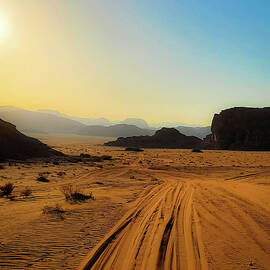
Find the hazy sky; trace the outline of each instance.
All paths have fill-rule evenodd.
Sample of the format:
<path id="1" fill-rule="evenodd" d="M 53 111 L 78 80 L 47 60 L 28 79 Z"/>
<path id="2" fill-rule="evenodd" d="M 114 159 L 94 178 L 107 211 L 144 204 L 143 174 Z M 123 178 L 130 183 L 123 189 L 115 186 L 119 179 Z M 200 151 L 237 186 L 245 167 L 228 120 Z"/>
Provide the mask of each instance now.
<path id="1" fill-rule="evenodd" d="M 204 125 L 210 123 L 213 113 L 232 106 L 270 106 L 270 100 L 270 0 L 236 0 L 152 0 L 147 1 L 111 0 L 0 0 L 0 105 L 12 105 L 29 109 L 55 109 L 67 114 L 88 117 L 106 117 L 110 119 L 123 119 L 127 117 L 142 117 L 150 123 L 162 121 L 173 121 Z"/>

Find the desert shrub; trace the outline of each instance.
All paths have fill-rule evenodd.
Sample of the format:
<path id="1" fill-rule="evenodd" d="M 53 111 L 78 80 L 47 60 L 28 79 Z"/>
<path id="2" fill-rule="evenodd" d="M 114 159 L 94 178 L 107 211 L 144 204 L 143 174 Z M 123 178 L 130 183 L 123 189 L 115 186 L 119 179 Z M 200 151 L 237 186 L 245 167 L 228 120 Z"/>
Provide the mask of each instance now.
<path id="1" fill-rule="evenodd" d="M 12 193 L 15 187 L 16 186 L 12 183 L 6 183 L 5 185 L 1 186 L 0 187 L 0 194 L 1 196 L 5 196 L 9 197 Z"/>
<path id="2" fill-rule="evenodd" d="M 61 218 L 62 220 L 63 218 L 63 213 L 64 215 L 66 211 L 58 204 L 54 205 L 56 206 L 44 206 L 43 210 L 42 208 L 42 213 L 45 215 L 56 215 L 56 216 Z"/>
<path id="3" fill-rule="evenodd" d="M 27 187 L 21 192 L 21 196 L 26 197 L 30 197 L 28 196 L 32 195 L 32 189 L 30 187 Z"/>
<path id="4" fill-rule="evenodd" d="M 5 167 L 2 165 L 0 165 L 0 170 L 3 170 Z"/>
<path id="5" fill-rule="evenodd" d="M 40 182 L 49 182 L 49 179 L 48 179 L 43 176 L 41 176 L 36 179 L 36 180 Z"/>
<path id="6" fill-rule="evenodd" d="M 61 164 L 57 161 L 55 161 L 54 160 L 53 165 L 59 165 Z"/>
<path id="7" fill-rule="evenodd" d="M 89 195 L 84 195 L 86 194 L 81 193 L 78 187 L 74 187 L 72 184 L 69 184 L 62 186 L 61 190 L 64 195 L 66 199 L 66 200 L 71 201 L 75 201 L 73 202 L 80 201 L 84 201 L 90 199 L 94 200 L 95 199 L 91 192 Z"/>
<path id="8" fill-rule="evenodd" d="M 194 148 L 196 149 L 192 149 L 192 152 L 196 153 L 200 153 L 204 152 L 200 149 Z"/>

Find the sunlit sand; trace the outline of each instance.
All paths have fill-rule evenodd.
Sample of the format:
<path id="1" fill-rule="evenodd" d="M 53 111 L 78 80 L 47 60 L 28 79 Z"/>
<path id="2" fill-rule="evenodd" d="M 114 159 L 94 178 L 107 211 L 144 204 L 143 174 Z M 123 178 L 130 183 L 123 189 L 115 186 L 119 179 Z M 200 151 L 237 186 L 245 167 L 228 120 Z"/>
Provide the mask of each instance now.
<path id="1" fill-rule="evenodd" d="M 46 143 L 53 142 L 54 148 L 69 154 L 89 153 L 95 155 L 111 155 L 114 159 L 100 163 L 68 163 L 57 165 L 50 163 L 27 164 L 17 163 L 0 171 L 1 182 L 12 181 L 16 187 L 14 191 L 15 199 L 0 198 L 1 231 L 0 246 L 0 269 L 74 269 L 78 268 L 83 269 L 269 269 L 270 261 L 270 241 L 269 237 L 270 219 L 270 188 L 269 184 L 270 170 L 270 152 L 260 152 L 204 151 L 200 153 L 193 153 L 189 150 L 147 150 L 137 153 L 123 151 L 119 148 L 107 147 L 87 142 L 76 137 L 65 138 L 61 144 L 58 138 L 47 136 Z M 96 199 L 78 203 L 67 202 L 61 192 L 61 187 L 69 183 L 77 186 L 86 194 L 91 192 Z M 54 206 L 59 204 L 64 211 L 64 215 L 43 214 L 44 206 Z M 20 196 L 20 192 L 27 186 L 32 188 L 32 195 L 26 198 Z M 41 183 L 36 180 L 41 173 L 45 175 L 51 182 Z"/>

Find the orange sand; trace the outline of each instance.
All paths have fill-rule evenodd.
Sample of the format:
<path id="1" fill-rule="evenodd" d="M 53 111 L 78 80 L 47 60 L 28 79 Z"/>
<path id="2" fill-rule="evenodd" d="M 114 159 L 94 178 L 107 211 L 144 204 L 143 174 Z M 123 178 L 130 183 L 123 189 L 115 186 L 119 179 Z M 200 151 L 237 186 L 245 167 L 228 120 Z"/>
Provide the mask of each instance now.
<path id="1" fill-rule="evenodd" d="M 67 138 L 63 139 L 48 137 L 42 139 L 57 149 L 71 154 L 88 153 L 98 155 L 105 154 L 113 156 L 114 160 L 98 164 L 72 163 L 56 165 L 51 164 L 16 164 L 16 166 L 6 166 L 4 170 L 0 170 L 0 184 L 11 181 L 16 185 L 14 201 L 0 197 L 0 269 L 75 269 L 80 265 L 79 269 L 179 269 L 183 270 L 200 269 L 238 269 L 270 269 L 270 152 L 260 152 L 205 151 L 201 153 L 193 153 L 189 150 L 146 150 L 141 153 L 124 152 L 117 148 L 105 147 L 89 141 L 86 137 Z M 92 192 L 96 199 L 77 204 L 68 204 L 60 190 L 61 186 L 68 183 L 78 185 L 84 193 Z M 41 214 L 45 205 L 54 206 L 57 202 L 67 211 L 62 217 Z M 48 172 L 49 183 L 42 183 L 35 181 L 40 172 Z M 26 198 L 21 197 L 20 193 L 27 185 L 33 189 L 33 196 Z M 58 172 L 65 172 L 64 176 L 59 176 Z"/>

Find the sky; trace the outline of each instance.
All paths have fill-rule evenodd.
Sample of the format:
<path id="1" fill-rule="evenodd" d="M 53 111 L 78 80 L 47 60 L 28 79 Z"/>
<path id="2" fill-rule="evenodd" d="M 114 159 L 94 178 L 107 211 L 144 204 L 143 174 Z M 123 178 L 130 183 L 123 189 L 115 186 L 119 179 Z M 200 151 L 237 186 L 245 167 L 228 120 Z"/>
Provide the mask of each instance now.
<path id="1" fill-rule="evenodd" d="M 0 105 L 10 105 L 32 110 L 39 109 L 53 109 L 66 114 L 92 118 L 105 117 L 111 120 L 120 120 L 130 117 L 142 118 L 151 124 L 164 121 L 203 125 L 210 124 L 214 113 L 218 113 L 223 109 L 236 106 L 264 107 L 270 105 L 270 15 L 270 1 L 264 0 L 167 0 L 130 1 L 124 0 L 0 0 Z"/>

